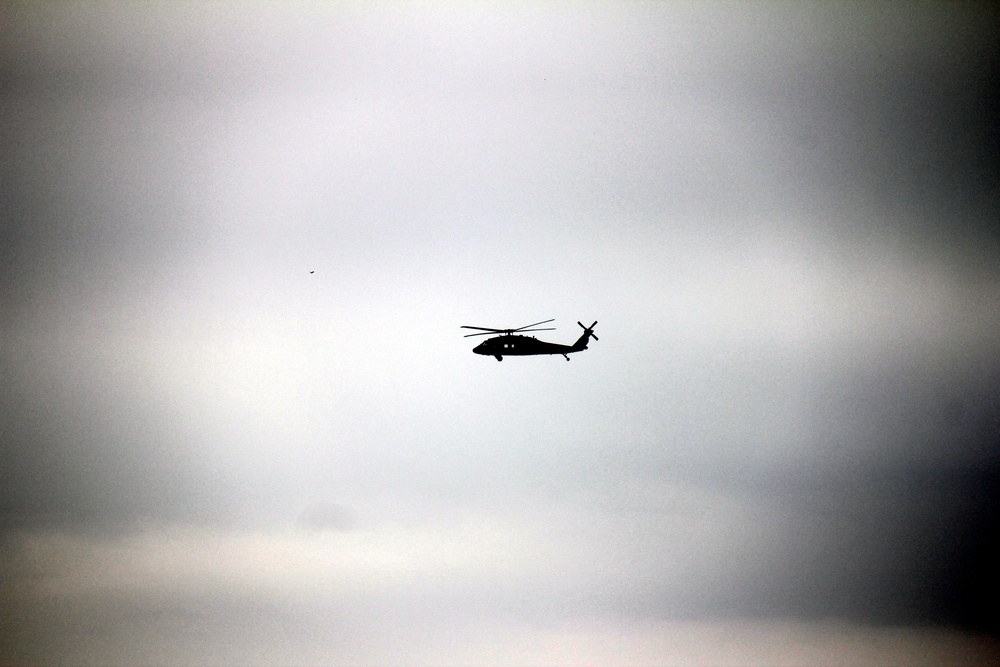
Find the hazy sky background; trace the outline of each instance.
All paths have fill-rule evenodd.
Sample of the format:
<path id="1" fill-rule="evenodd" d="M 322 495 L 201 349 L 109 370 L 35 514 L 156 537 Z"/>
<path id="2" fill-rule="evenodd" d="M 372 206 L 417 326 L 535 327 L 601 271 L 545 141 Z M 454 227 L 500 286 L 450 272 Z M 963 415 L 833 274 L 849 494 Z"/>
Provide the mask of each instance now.
<path id="1" fill-rule="evenodd" d="M 37 3 L 0 3 L 0 664 L 986 664 L 997 659 L 997 498 L 1000 464 L 999 13 L 984 3 L 686 3 Z M 559 329 L 537 337 L 568 344 L 594 319 L 599 340 L 567 363 L 561 356 L 495 359 L 474 355 L 460 325 L 514 327 L 550 317 Z"/>

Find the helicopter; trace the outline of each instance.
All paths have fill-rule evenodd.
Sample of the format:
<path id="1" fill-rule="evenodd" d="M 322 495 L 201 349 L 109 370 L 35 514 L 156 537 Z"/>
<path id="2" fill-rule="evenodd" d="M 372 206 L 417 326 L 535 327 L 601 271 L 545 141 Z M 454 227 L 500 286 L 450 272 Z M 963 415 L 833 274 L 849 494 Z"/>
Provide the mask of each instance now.
<path id="1" fill-rule="evenodd" d="M 554 330 L 554 327 L 535 328 L 539 325 L 554 322 L 551 319 L 512 329 L 500 329 L 463 325 L 459 328 L 478 330 L 480 332 L 464 335 L 468 337 L 495 334 L 500 334 L 486 340 L 473 349 L 474 353 L 494 357 L 501 362 L 504 355 L 519 356 L 550 354 L 561 354 L 569 361 L 568 354 L 586 350 L 590 337 L 599 340 L 593 331 L 597 321 L 588 327 L 578 321 L 578 325 L 585 330 L 583 334 L 573 345 L 556 344 L 538 340 L 532 336 L 525 336 L 520 334 L 536 331 Z"/>

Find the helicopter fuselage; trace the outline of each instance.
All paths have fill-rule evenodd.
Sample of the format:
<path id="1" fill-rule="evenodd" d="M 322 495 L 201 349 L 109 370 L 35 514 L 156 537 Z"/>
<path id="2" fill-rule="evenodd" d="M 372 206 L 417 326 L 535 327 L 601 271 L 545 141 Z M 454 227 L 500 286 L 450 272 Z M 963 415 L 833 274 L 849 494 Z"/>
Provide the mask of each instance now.
<path id="1" fill-rule="evenodd" d="M 505 356 L 521 356 L 551 354 L 560 354 L 565 355 L 587 349 L 586 344 L 565 345 L 542 341 L 530 336 L 512 335 L 501 335 L 489 339 L 480 344 L 473 349 L 473 353 L 489 356 L 493 356 L 500 360 Z"/>

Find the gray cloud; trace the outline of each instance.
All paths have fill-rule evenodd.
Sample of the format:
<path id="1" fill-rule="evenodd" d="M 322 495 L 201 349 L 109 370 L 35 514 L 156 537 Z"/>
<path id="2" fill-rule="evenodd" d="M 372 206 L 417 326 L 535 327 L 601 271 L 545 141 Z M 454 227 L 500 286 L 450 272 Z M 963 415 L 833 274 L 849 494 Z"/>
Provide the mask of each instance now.
<path id="1" fill-rule="evenodd" d="M 678 637 L 698 626 L 711 638 L 689 649 L 688 662 L 727 661 L 725 631 L 759 636 L 749 662 L 787 639 L 819 663 L 818 634 L 856 660 L 945 653 L 980 660 L 974 633 L 996 634 L 984 601 L 995 515 L 1000 271 L 996 265 L 995 133 L 989 122 L 997 40 L 984 6 L 844 7 L 598 5 L 591 8 L 374 8 L 195 5 L 131 8 L 96 4 L 7 8 L 12 28 L 2 59 L 2 432 L 3 616 L 17 632 L 3 659 L 16 662 L 210 661 L 235 663 L 391 661 L 407 654 L 452 664 L 492 643 L 529 662 L 558 662 L 608 646 L 632 645 L 639 662 L 669 656 L 652 635 Z M 575 358 L 484 359 L 471 354 L 458 325 L 512 326 L 556 316 L 552 340 L 573 340 L 576 319 L 597 321 L 601 340 Z M 614 626 L 628 639 L 612 641 L 598 629 Z"/>

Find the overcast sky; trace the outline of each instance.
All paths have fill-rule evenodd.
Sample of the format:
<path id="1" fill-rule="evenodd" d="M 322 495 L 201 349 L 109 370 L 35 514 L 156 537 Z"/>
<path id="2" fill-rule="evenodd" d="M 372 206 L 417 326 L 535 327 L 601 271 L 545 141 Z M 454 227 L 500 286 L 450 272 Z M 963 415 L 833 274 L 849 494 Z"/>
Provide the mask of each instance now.
<path id="1" fill-rule="evenodd" d="M 987 664 L 998 659 L 996 509 L 1000 466 L 999 15 L 984 3 L 686 3 L 37 3 L 0 4 L 0 664 L 493 664 Z M 478 357 L 460 326 L 512 327 L 555 317 L 540 339 L 570 344 L 594 319 L 599 340 L 574 357 Z"/>

